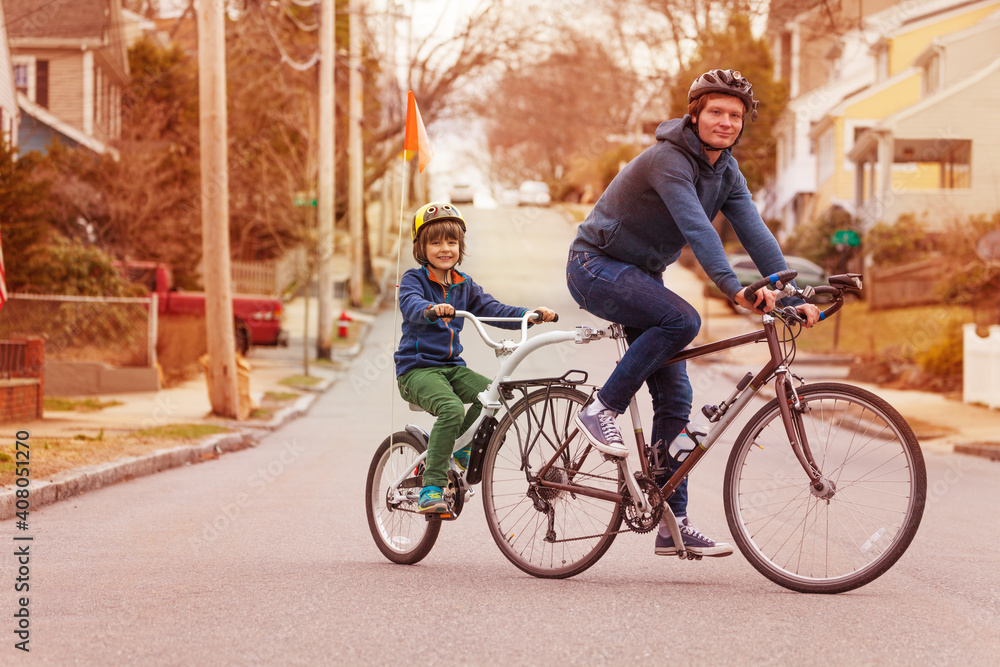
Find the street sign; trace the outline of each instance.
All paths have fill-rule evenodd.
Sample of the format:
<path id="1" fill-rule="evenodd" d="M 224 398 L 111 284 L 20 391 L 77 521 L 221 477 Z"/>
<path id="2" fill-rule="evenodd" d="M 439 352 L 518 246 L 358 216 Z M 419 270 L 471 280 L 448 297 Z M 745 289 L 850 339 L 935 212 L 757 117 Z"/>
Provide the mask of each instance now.
<path id="1" fill-rule="evenodd" d="M 838 230 L 831 237 L 830 242 L 834 245 L 838 245 L 855 247 L 860 245 L 860 240 L 856 232 L 852 230 Z"/>
<path id="2" fill-rule="evenodd" d="M 293 205 L 297 207 L 308 206 L 317 207 L 317 201 L 316 196 L 314 193 L 296 192 L 293 198 Z"/>

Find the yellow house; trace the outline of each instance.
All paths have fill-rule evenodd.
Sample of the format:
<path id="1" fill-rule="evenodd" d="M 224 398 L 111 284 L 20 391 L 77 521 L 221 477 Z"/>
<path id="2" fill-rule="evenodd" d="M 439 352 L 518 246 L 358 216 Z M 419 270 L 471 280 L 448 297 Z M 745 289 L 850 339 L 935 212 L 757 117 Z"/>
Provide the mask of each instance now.
<path id="1" fill-rule="evenodd" d="M 915 61 L 936 40 L 994 21 L 1000 6 L 1000 1 L 954 2 L 944 6 L 938 3 L 915 3 L 911 14 L 901 18 L 898 25 L 877 41 L 872 48 L 875 67 L 875 84 L 848 97 L 831 109 L 809 132 L 816 154 L 816 187 L 811 217 L 818 218 L 837 206 L 855 215 L 864 214 L 863 222 L 867 225 L 873 224 L 874 205 L 858 209 L 859 202 L 870 201 L 873 188 L 882 193 L 880 200 L 885 204 L 885 192 L 936 189 L 941 179 L 940 171 L 923 167 L 910 159 L 923 145 L 900 145 L 899 162 L 881 160 L 882 168 L 873 167 L 872 148 L 877 142 L 876 135 L 885 133 L 884 121 L 891 118 L 905 119 L 924 94 L 926 72 Z M 923 199 L 896 199 L 895 205 L 878 212 L 881 219 L 895 220 L 899 213 L 922 211 L 907 208 L 906 202 L 915 204 Z M 961 160 L 962 147 L 949 144 L 948 155 Z M 962 182 L 960 170 L 949 173 L 950 182 Z M 875 26 L 885 17 L 875 17 Z"/>
<path id="2" fill-rule="evenodd" d="M 920 82 L 920 100 L 881 119 L 859 137 L 847 155 L 854 170 L 853 207 L 865 227 L 880 221 L 895 221 L 903 212 L 924 215 L 931 226 L 942 227 L 950 221 L 1000 210 L 997 193 L 1000 171 L 995 158 L 1000 152 L 1000 51 L 1000 11 L 972 27 L 933 41 L 914 59 Z"/>
<path id="3" fill-rule="evenodd" d="M 939 172 L 901 163 L 892 167 L 884 181 L 872 176 L 871 138 L 861 139 L 886 120 L 901 114 L 927 97 L 927 50 L 949 37 L 992 22 L 1000 7 L 1000 0 L 860 0 L 856 3 L 826 3 L 810 1 L 772 0 L 768 29 L 776 62 L 776 77 L 786 80 L 793 95 L 775 127 L 777 169 L 774 180 L 763 193 L 763 216 L 782 222 L 782 237 L 793 232 L 795 228 L 839 208 L 853 215 L 860 212 L 859 205 L 878 187 L 906 189 L 932 186 L 941 181 Z M 980 45 L 981 54 L 999 54 L 995 41 Z M 971 75 L 967 59 L 963 65 L 952 63 L 950 73 L 960 70 Z M 949 171 L 949 178 L 961 180 L 961 168 Z M 863 156 L 854 154 L 855 147 L 864 141 Z"/>

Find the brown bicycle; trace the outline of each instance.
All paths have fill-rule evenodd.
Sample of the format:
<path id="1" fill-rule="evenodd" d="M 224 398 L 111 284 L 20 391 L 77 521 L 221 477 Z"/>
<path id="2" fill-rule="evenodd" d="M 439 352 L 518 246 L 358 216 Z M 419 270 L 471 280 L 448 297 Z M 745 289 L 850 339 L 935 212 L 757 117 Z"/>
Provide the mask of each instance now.
<path id="1" fill-rule="evenodd" d="M 556 378 L 500 382 L 497 395 L 505 410 L 490 435 L 481 464 L 484 504 L 490 531 L 503 554 L 518 568 L 536 577 L 563 578 L 579 574 L 597 562 L 621 532 L 649 533 L 665 518 L 677 545 L 683 544 L 676 522 L 664 502 L 765 385 L 773 384 L 775 397 L 754 414 L 735 440 L 725 472 L 724 503 L 728 524 L 739 550 L 761 574 L 780 585 L 799 592 L 838 593 L 864 586 L 886 572 L 904 553 L 919 527 L 926 496 L 926 474 L 920 447 L 909 425 L 895 409 L 873 393 L 851 385 L 828 382 L 807 384 L 790 371 L 802 322 L 792 308 L 763 315 L 761 330 L 683 351 L 667 363 L 695 359 L 753 343 L 766 343 L 771 357 L 757 373 L 747 373 L 724 402 L 701 409 L 713 426 L 703 435 L 695 435 L 697 446 L 663 487 L 656 486 L 650 448 L 645 442 L 634 397 L 630 409 L 640 469 L 634 471 L 628 458 L 610 458 L 595 450 L 574 426 L 574 418 L 596 391 L 580 370 Z M 862 289 L 860 274 L 832 275 L 827 286 L 799 290 L 790 285 L 794 270 L 767 277 L 751 286 L 752 292 L 768 285 L 806 298 L 818 293 L 832 300 L 822 320 L 840 310 L 846 293 Z M 573 338 L 578 344 L 611 337 L 622 355 L 627 348 L 621 325 L 612 324 L 604 330 L 578 326 Z M 680 550 L 680 558 L 694 558 L 694 554 Z"/>

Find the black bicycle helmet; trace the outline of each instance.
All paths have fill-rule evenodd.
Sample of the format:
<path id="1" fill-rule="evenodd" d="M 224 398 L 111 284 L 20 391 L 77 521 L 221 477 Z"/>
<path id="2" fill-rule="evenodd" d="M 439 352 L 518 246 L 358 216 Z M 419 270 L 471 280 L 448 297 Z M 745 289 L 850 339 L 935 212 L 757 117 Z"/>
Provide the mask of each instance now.
<path id="1" fill-rule="evenodd" d="M 743 101 L 752 122 L 756 121 L 759 101 L 754 98 L 751 84 L 739 71 L 728 69 L 715 69 L 700 75 L 691 85 L 688 95 L 688 103 L 706 94 L 713 93 L 719 93 L 734 96 Z"/>
<path id="2" fill-rule="evenodd" d="M 419 230 L 423 225 L 433 222 L 445 220 L 453 220 L 459 223 L 463 232 L 467 231 L 466 227 L 466 223 L 460 211 L 454 206 L 448 203 L 432 202 L 421 207 L 414 216 L 411 227 L 411 236 L 413 241 L 416 241 Z"/>

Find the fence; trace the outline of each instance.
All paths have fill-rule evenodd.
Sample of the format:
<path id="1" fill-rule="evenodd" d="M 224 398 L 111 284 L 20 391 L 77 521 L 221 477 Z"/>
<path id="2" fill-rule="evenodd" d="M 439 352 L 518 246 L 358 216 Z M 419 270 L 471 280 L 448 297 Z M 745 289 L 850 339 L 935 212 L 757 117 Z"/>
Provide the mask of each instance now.
<path id="1" fill-rule="evenodd" d="M 866 279 L 866 295 L 871 309 L 902 307 L 940 303 L 940 298 L 936 296 L 935 288 L 943 273 L 941 269 L 941 259 L 930 259 L 901 266 L 870 271 Z"/>
<path id="2" fill-rule="evenodd" d="M 293 285 L 304 281 L 307 261 L 305 248 L 299 247 L 276 260 L 256 261 L 239 261 L 235 260 L 231 262 L 232 288 L 235 293 L 249 294 L 282 295 Z"/>
<path id="3" fill-rule="evenodd" d="M 964 324 L 963 329 L 963 402 L 984 404 L 992 408 L 1000 408 L 1000 325 L 993 325 L 988 327 L 989 334 L 984 339 L 977 335 L 975 324 Z"/>
<path id="4" fill-rule="evenodd" d="M 139 298 L 109 297 L 87 297 L 56 295 L 10 294 L 0 319 L 0 339 L 39 338 L 44 340 L 47 361 L 97 361 L 120 367 L 153 367 L 156 361 L 157 323 L 157 303 L 155 294 Z"/>

